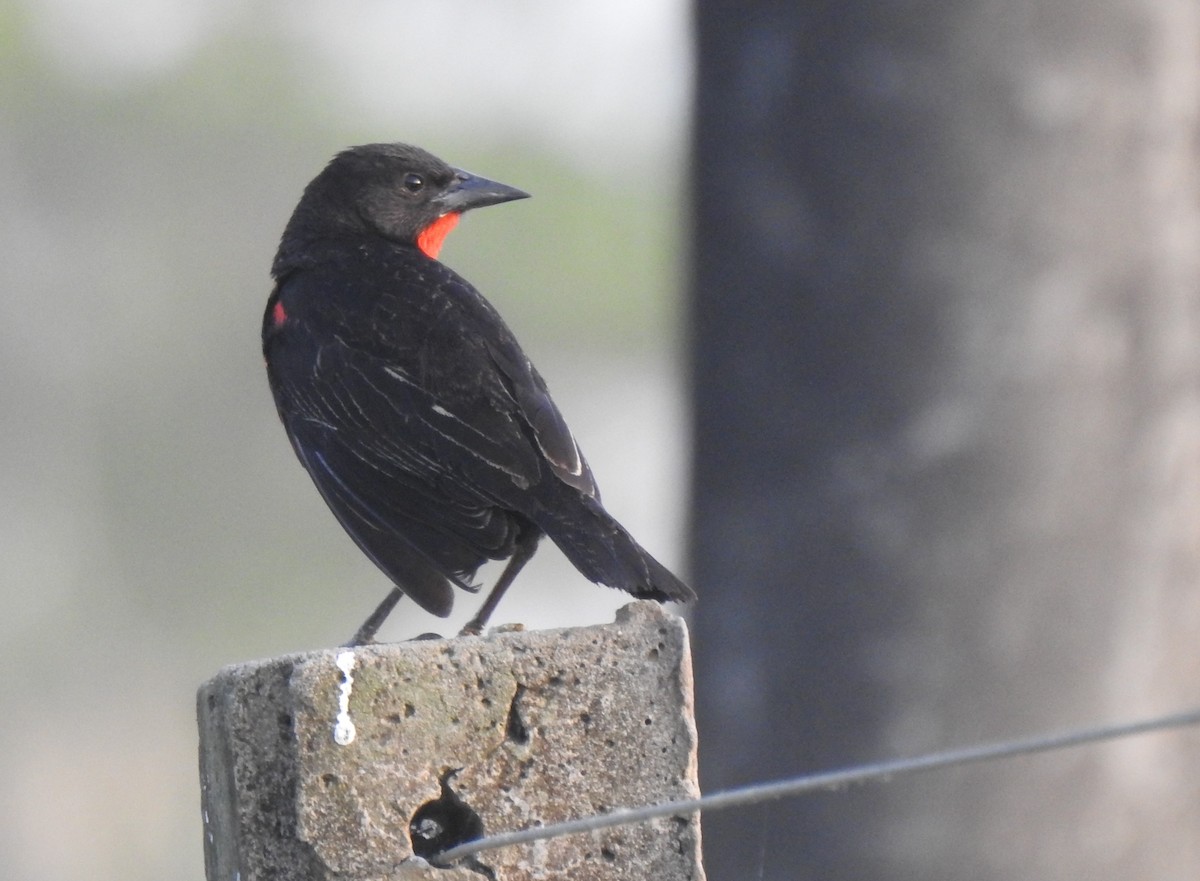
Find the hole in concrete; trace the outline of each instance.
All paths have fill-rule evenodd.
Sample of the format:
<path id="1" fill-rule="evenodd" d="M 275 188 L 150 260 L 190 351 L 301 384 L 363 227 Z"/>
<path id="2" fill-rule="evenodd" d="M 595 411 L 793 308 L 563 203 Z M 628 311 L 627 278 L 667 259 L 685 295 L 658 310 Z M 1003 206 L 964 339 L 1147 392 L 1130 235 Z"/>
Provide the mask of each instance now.
<path id="1" fill-rule="evenodd" d="M 511 702 L 506 724 L 506 738 L 511 741 L 520 745 L 528 744 L 530 737 L 529 732 L 520 714 L 519 703 L 526 690 L 523 685 L 518 685 Z"/>
<path id="2" fill-rule="evenodd" d="M 481 818 L 450 788 L 450 780 L 462 769 L 446 770 L 440 779 L 441 796 L 420 806 L 414 813 L 409 823 L 410 838 L 413 852 L 416 856 L 432 861 L 442 852 L 456 846 L 483 837 L 484 826 Z"/>

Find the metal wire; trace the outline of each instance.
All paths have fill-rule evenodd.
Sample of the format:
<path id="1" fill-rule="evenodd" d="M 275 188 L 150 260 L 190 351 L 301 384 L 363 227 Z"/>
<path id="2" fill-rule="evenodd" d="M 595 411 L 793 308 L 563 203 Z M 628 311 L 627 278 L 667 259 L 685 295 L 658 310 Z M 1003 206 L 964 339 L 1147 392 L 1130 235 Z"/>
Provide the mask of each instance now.
<path id="1" fill-rule="evenodd" d="M 665 816 L 686 815 L 696 811 L 714 811 L 822 790 L 831 790 L 909 774 L 1064 749 L 1137 735 L 1200 724 L 1200 708 L 1141 721 L 1073 730 L 1058 734 L 1006 741 L 934 753 L 914 758 L 887 761 L 742 787 L 697 798 L 683 799 L 642 807 L 616 809 L 610 812 L 569 821 L 490 836 L 453 847 L 441 853 L 432 861 L 441 866 L 490 850 L 644 821 Z"/>

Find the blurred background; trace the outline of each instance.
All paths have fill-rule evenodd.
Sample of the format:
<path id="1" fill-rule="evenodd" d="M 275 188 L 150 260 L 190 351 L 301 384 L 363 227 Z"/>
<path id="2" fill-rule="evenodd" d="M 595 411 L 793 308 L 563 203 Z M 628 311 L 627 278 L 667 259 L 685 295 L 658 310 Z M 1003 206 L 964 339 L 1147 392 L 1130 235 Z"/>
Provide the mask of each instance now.
<path id="1" fill-rule="evenodd" d="M 258 338 L 274 248 L 300 191 L 336 150 L 384 139 L 416 142 L 457 165 L 526 189 L 534 199 L 470 217 L 449 240 L 441 258 L 477 283 L 508 319 L 545 376 L 600 479 L 608 506 L 665 562 L 679 567 L 686 456 L 679 361 L 679 249 L 690 68 L 684 0 L 496 4 L 463 0 L 436 3 L 3 0 L 0 4 L 0 398 L 0 660 L 9 672 L 0 685 L 0 860 L 5 877 L 40 880 L 203 878 L 193 703 L 196 686 L 226 663 L 337 644 L 351 634 L 389 587 L 338 528 L 290 450 L 265 383 Z M 548 543 L 494 618 L 539 627 L 608 621 L 625 596 L 589 585 Z M 401 605 L 382 639 L 456 630 L 474 610 L 465 595 L 448 623 Z"/>
<path id="2" fill-rule="evenodd" d="M 503 312 L 544 374 L 589 457 L 613 513 L 702 596 L 692 615 L 702 784 L 709 791 L 777 776 L 1178 710 L 1195 702 L 1200 596 L 1200 6 L 1178 0 L 1035 0 L 806 4 L 777 0 L 254 3 L 0 0 L 0 342 L 5 416 L 0 436 L 0 808 L 0 864 L 6 876 L 32 880 L 202 878 L 193 706 L 194 688 L 225 663 L 336 644 L 349 636 L 388 587 L 337 526 L 288 448 L 263 376 L 258 336 L 276 241 L 302 188 L 337 149 L 374 140 L 411 140 L 456 164 L 533 192 L 535 198 L 469 216 L 442 253 Z M 1197 878 L 1200 867 L 1200 793 L 1194 730 L 704 817 L 706 867 L 713 881 Z M 606 622 L 626 597 L 590 586 L 547 544 L 493 619 L 541 627 Z M 474 610 L 464 597 L 449 623 L 401 605 L 381 638 L 454 631 Z"/>

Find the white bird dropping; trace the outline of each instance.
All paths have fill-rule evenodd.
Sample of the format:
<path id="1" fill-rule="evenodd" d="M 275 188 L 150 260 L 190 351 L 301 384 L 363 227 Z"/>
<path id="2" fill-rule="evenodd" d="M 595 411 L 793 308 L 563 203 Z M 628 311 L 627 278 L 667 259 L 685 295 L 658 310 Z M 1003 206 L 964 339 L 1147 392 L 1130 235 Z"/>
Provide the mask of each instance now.
<path id="1" fill-rule="evenodd" d="M 333 740 L 339 745 L 344 746 L 353 742 L 356 736 L 356 728 L 349 715 L 349 704 L 353 683 L 353 677 L 352 672 L 356 662 L 354 651 L 341 651 L 336 658 L 336 664 L 343 674 L 342 682 L 339 687 L 339 709 L 333 730 Z"/>

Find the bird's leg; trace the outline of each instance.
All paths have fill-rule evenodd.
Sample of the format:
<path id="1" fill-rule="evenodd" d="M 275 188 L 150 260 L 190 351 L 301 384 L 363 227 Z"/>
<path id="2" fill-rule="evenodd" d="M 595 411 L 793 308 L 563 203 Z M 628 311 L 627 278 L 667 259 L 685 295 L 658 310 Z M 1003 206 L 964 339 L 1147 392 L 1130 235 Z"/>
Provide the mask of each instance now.
<path id="1" fill-rule="evenodd" d="M 371 644 L 377 632 L 393 609 L 404 595 L 399 588 L 394 587 L 391 591 L 358 629 L 345 647 L 353 647 Z"/>
<path id="2" fill-rule="evenodd" d="M 540 531 L 531 528 L 519 541 L 513 555 L 477 613 L 460 631 L 459 636 L 479 635 L 504 594 L 526 563 L 532 558 L 541 537 Z"/>

